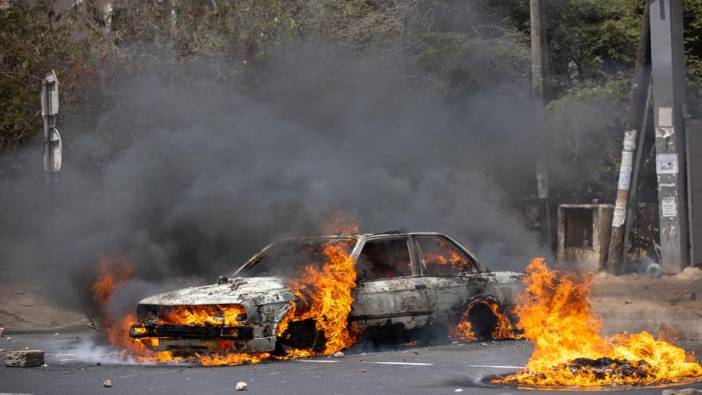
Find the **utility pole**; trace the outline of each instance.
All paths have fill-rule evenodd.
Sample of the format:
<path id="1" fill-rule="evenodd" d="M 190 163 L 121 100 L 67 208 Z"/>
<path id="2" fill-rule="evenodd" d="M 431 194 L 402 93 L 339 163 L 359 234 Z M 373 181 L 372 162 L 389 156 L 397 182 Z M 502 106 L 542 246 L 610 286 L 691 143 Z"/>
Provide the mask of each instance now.
<path id="1" fill-rule="evenodd" d="M 618 188 L 612 223 L 607 259 L 607 270 L 611 273 L 621 273 L 624 253 L 624 247 L 628 236 L 627 231 L 633 211 L 631 207 L 635 200 L 637 171 L 633 172 L 634 176 L 632 180 L 632 168 L 639 165 L 642 143 L 637 144 L 637 140 L 643 142 L 642 136 L 646 131 L 642 126 L 646 117 L 648 116 L 647 99 L 649 89 L 650 73 L 648 66 L 650 55 L 650 30 L 648 0 L 645 0 L 645 7 L 642 19 L 632 86 L 630 91 L 627 123 L 623 143 L 618 183 Z"/>
<path id="2" fill-rule="evenodd" d="M 532 67 L 532 91 L 534 95 L 544 107 L 547 95 L 547 88 L 546 84 L 548 68 L 548 58 L 547 54 L 548 50 L 546 36 L 544 10 L 543 0 L 530 0 L 530 28 Z M 547 155 L 539 155 L 536 166 L 537 196 L 542 205 L 544 226 L 543 230 L 544 241 L 547 245 L 549 249 L 553 249 L 552 224 L 549 200 L 548 168 L 542 159 Z M 544 135 L 536 136 L 541 142 L 543 148 Z"/>
<path id="3" fill-rule="evenodd" d="M 546 37 L 545 26 L 544 8 L 542 0 L 530 0 L 530 28 L 532 69 L 532 90 L 534 95 L 544 104 L 547 93 L 545 82 L 547 76 L 548 66 L 548 58 L 547 53 L 548 49 Z"/>
<path id="4" fill-rule="evenodd" d="M 684 65 L 683 60 L 683 38 L 682 5 L 680 0 L 652 0 L 650 4 L 651 46 L 656 158 L 656 169 L 658 185 L 659 219 L 659 234 L 662 260 L 661 265 L 664 273 L 678 273 L 687 265 L 689 254 L 689 236 L 687 208 L 686 179 L 685 114 L 686 109 Z"/>

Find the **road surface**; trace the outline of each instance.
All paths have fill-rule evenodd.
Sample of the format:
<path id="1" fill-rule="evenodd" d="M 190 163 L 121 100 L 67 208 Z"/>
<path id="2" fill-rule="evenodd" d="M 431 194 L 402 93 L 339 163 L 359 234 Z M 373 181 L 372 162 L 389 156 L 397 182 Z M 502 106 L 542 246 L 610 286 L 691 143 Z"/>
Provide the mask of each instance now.
<path id="1" fill-rule="evenodd" d="M 205 367 L 183 365 L 163 366 L 126 364 L 107 349 L 94 345 L 94 332 L 80 332 L 61 334 L 23 334 L 0 338 L 0 347 L 8 351 L 28 348 L 45 350 L 47 366 L 40 368 L 12 368 L 0 367 L 0 393 L 65 394 L 232 394 L 237 381 L 248 382 L 248 394 L 403 394 L 502 394 L 535 393 L 541 391 L 523 391 L 513 388 L 484 385 L 482 379 L 495 374 L 513 371 L 526 364 L 531 349 L 528 343 L 519 341 L 461 344 L 443 344 L 427 346 L 394 346 L 379 350 L 359 344 L 340 358 L 312 358 L 304 360 L 261 363 L 257 365 L 229 367 Z M 661 394 L 660 388 L 608 392 L 627 394 Z M 112 380 L 113 388 L 103 388 L 104 379 Z M 682 386 L 702 388 L 700 384 Z"/>

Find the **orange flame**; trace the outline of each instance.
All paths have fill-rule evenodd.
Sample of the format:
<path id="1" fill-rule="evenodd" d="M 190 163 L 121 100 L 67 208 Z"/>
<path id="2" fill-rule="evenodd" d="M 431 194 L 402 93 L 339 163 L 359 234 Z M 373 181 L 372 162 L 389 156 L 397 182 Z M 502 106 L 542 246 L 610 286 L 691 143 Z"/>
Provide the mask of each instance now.
<path id="1" fill-rule="evenodd" d="M 122 351 L 123 355 L 143 363 L 196 362 L 206 366 L 231 365 L 239 365 L 245 363 L 256 363 L 271 356 L 267 353 L 241 353 L 231 352 L 231 342 L 221 340 L 217 346 L 219 352 L 188 357 L 177 356 L 168 351 L 152 351 L 147 346 L 157 346 L 159 339 L 155 338 L 134 339 L 129 336 L 129 331 L 131 326 L 138 323 L 136 318 L 132 313 L 116 319 L 109 314 L 106 309 L 115 291 L 134 276 L 134 269 L 125 258 L 117 259 L 102 258 L 99 262 L 97 268 L 97 277 L 93 287 L 93 298 L 102 308 L 102 320 L 107 340 L 116 348 Z M 234 305 L 226 306 L 176 306 L 168 311 L 159 321 L 165 323 L 191 325 L 222 325 L 235 326 L 239 323 L 236 318 L 241 314 L 245 312 L 242 306 Z"/>
<path id="2" fill-rule="evenodd" d="M 348 318 L 353 301 L 351 290 L 356 286 L 356 273 L 353 260 L 340 244 L 337 242 L 328 244 L 322 248 L 326 261 L 320 270 L 311 264 L 305 267 L 303 275 L 298 279 L 292 280 L 290 285 L 293 292 L 305 307 L 300 310 L 293 304 L 285 318 L 278 327 L 278 334 L 282 335 L 285 331 L 289 322 L 311 319 L 315 322 L 316 329 L 324 334 L 325 340 L 323 355 L 331 355 L 354 344 L 358 337 L 356 332 L 353 328 L 349 329 Z M 295 356 L 306 356 L 312 354 L 312 350 L 295 350 Z"/>
<path id="3" fill-rule="evenodd" d="M 112 260 L 103 256 L 98 263 L 97 270 L 97 278 L 92 289 L 94 300 L 103 306 L 109 300 L 115 288 L 133 277 L 134 273 L 133 266 L 124 258 Z"/>
<path id="4" fill-rule="evenodd" d="M 533 343 L 534 349 L 525 370 L 509 376 L 492 380 L 497 383 L 545 386 L 583 386 L 588 387 L 610 385 L 648 385 L 679 382 L 684 379 L 702 378 L 702 367 L 684 350 L 646 332 L 635 334 L 619 334 L 607 339 L 601 333 L 602 323 L 594 314 L 588 299 L 592 284 L 592 277 L 583 278 L 573 274 L 563 274 L 549 269 L 543 258 L 535 258 L 528 264 L 524 281 L 526 288 L 519 296 L 516 312 L 519 318 L 519 326 L 524 332 L 525 337 Z"/>
<path id="5" fill-rule="evenodd" d="M 462 316 L 462 320 L 454 326 L 449 329 L 449 338 L 453 340 L 460 341 L 476 341 L 477 337 L 473 330 L 472 324 L 467 318 Z"/>
<path id="6" fill-rule="evenodd" d="M 164 314 L 159 317 L 159 323 L 166 324 L 175 324 L 199 326 L 212 325 L 239 326 L 240 324 L 237 317 L 246 313 L 244 307 L 240 305 L 213 305 L 185 306 L 174 306 L 166 310 Z"/>
<path id="7" fill-rule="evenodd" d="M 133 267 L 125 258 L 113 259 L 104 257 L 99 260 L 97 267 L 97 276 L 92 288 L 93 299 L 98 303 L 101 308 L 101 317 L 107 339 L 113 345 L 122 350 L 131 350 L 139 352 L 143 351 L 143 346 L 134 343 L 128 334 L 129 327 L 137 321 L 133 314 L 129 314 L 119 319 L 114 319 L 107 311 L 106 307 L 109 303 L 115 290 L 122 286 L 133 277 L 134 273 Z"/>
<path id="8" fill-rule="evenodd" d="M 426 246 L 422 245 L 422 253 L 426 266 L 427 274 L 443 274 L 441 273 L 451 274 L 464 271 L 471 266 L 464 257 L 460 255 L 458 251 L 446 241 L 442 239 L 431 240 L 436 244 L 430 246 Z"/>

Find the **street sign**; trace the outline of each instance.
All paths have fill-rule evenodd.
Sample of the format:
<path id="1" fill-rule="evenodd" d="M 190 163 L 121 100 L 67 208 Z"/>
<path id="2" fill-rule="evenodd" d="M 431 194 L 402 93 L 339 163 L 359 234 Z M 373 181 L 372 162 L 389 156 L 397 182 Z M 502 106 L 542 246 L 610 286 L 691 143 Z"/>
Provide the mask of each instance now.
<path id="1" fill-rule="evenodd" d="M 61 171 L 62 163 L 62 143 L 59 131 L 55 128 L 52 128 L 50 132 L 50 136 L 49 140 L 45 142 L 44 149 L 44 170 L 51 173 L 56 173 Z"/>
<path id="2" fill-rule="evenodd" d="M 58 80 L 54 71 L 53 70 L 45 76 L 42 82 L 41 105 L 42 103 L 42 116 L 44 117 L 57 115 L 59 111 L 59 95 Z"/>

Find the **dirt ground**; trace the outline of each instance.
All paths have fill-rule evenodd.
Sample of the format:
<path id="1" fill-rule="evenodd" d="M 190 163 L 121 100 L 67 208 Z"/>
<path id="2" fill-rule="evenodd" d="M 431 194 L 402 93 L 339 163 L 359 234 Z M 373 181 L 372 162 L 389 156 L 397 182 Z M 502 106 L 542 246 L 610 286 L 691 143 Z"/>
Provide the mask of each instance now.
<path id="1" fill-rule="evenodd" d="M 688 268 L 678 275 L 652 278 L 632 274 L 623 276 L 612 276 L 602 273 L 596 275 L 591 301 L 596 312 L 603 321 L 605 334 L 612 334 L 626 331 L 630 333 L 647 330 L 655 334 L 662 330 L 676 332 L 678 340 L 696 342 L 702 340 L 702 270 L 695 268 Z M 63 328 L 89 325 L 89 321 L 83 313 L 78 311 L 71 311 L 51 303 L 49 298 L 34 289 L 19 285 L 0 284 L 0 327 L 4 327 L 6 331 L 59 331 Z"/>
<path id="2" fill-rule="evenodd" d="M 602 273 L 596 275 L 591 300 L 593 307 L 603 321 L 605 334 L 611 334 L 626 331 L 630 333 L 645 330 L 657 334 L 659 330 L 672 331 L 677 340 L 695 342 L 702 340 L 702 269 L 688 267 L 681 274 L 651 278 L 634 274 L 622 276 L 613 276 Z"/>
<path id="3" fill-rule="evenodd" d="M 42 294 L 38 289 L 24 285 L 1 283 L 0 288 L 0 328 L 5 328 L 6 332 L 19 331 L 57 331 L 71 327 L 87 326 L 89 321 L 83 313 L 69 310 L 51 303 L 50 298 Z"/>

